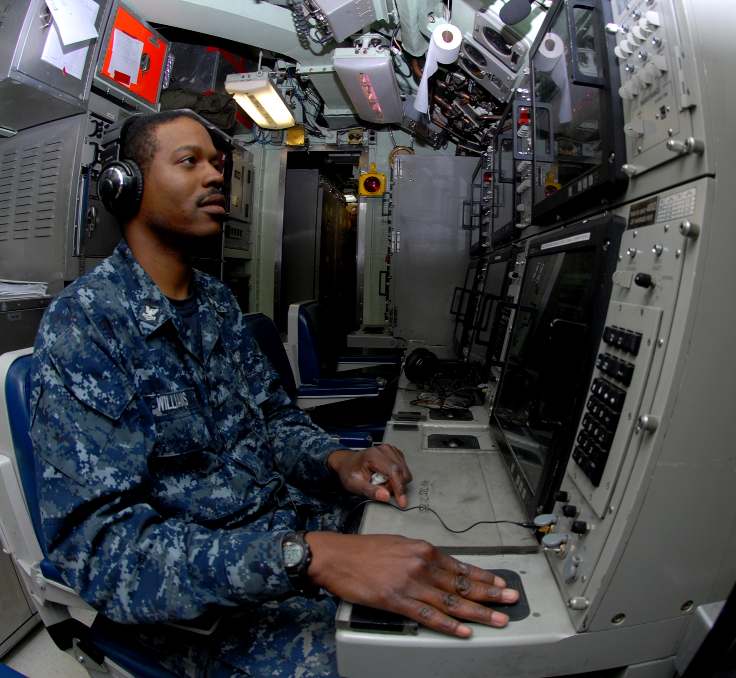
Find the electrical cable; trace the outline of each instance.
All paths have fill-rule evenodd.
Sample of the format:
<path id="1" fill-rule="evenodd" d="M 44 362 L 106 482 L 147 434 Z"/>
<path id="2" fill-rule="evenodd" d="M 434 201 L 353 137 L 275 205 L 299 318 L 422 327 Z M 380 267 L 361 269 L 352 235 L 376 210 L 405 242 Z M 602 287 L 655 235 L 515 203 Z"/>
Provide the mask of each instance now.
<path id="1" fill-rule="evenodd" d="M 349 524 L 352 514 L 367 504 L 377 504 L 390 507 L 401 512 L 408 512 L 416 510 L 430 512 L 437 518 L 444 529 L 454 534 L 462 534 L 482 524 L 511 524 L 528 529 L 537 529 L 533 522 L 522 522 L 509 520 L 477 521 L 465 528 L 461 529 L 454 529 L 448 526 L 438 512 L 426 505 L 420 505 L 409 507 L 404 509 L 394 504 L 370 499 L 362 501 L 350 510 L 346 516 L 344 523 L 345 525 Z"/>

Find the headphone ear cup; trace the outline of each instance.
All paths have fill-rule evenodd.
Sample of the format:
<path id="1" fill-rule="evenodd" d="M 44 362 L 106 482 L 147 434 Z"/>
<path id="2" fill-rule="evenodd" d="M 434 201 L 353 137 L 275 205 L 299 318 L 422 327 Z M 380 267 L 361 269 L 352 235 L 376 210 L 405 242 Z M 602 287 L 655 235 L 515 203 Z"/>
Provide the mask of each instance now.
<path id="1" fill-rule="evenodd" d="M 423 384 L 429 382 L 435 374 L 438 364 L 438 358 L 434 353 L 425 348 L 417 348 L 406 359 L 404 367 L 404 373 L 410 382 L 418 384 Z"/>
<path id="2" fill-rule="evenodd" d="M 143 191 L 143 176 L 140 168 L 135 161 L 128 159 L 124 160 L 114 160 L 103 167 L 98 180 L 98 194 L 103 204 L 107 210 L 117 217 L 122 218 L 130 217 L 136 214 L 141 202 Z"/>

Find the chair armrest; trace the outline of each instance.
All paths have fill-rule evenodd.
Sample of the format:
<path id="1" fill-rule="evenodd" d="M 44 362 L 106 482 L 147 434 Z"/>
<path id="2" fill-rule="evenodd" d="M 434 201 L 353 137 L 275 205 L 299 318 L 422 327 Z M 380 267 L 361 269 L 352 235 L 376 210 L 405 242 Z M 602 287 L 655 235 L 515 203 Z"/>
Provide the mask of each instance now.
<path id="1" fill-rule="evenodd" d="M 16 560 L 24 560 L 28 562 L 36 562 L 41 560 L 43 556 L 35 536 L 34 530 L 12 461 L 9 457 L 0 452 L 0 538 L 5 549 L 11 553 Z"/>
<path id="2" fill-rule="evenodd" d="M 338 365 L 364 364 L 367 365 L 390 365 L 399 366 L 401 362 L 401 356 L 382 355 L 356 355 L 354 356 L 342 356 L 338 357 Z"/>
<path id="3" fill-rule="evenodd" d="M 330 432 L 332 439 L 339 444 L 343 445 L 347 448 L 364 449 L 373 446 L 373 441 L 372 436 L 358 433 L 342 432 L 336 433 Z"/>
<path id="4" fill-rule="evenodd" d="M 350 383 L 349 379 L 347 383 L 339 383 L 342 380 L 334 380 L 337 383 L 325 383 L 321 381 L 319 384 L 303 384 L 299 387 L 298 394 L 299 397 L 321 397 L 344 396 L 377 396 L 379 392 L 378 385 L 374 382 L 367 382 L 361 381 L 357 383 Z"/>

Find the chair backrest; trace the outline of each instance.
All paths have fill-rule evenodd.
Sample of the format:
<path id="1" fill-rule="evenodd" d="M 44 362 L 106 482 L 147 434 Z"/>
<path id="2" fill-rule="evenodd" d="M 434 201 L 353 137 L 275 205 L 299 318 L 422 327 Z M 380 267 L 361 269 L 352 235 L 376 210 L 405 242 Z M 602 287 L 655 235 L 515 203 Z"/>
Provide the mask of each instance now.
<path id="1" fill-rule="evenodd" d="M 313 385 L 317 384 L 321 375 L 321 365 L 318 335 L 318 320 L 317 316 L 319 305 L 315 300 L 309 300 L 290 304 L 288 312 L 288 345 L 294 367 L 294 374 L 300 384 Z"/>
<path id="2" fill-rule="evenodd" d="M 321 375 L 321 358 L 319 348 L 319 334 L 320 330 L 319 305 L 316 301 L 299 303 L 298 330 L 298 361 L 302 383 L 317 383 Z"/>
<path id="3" fill-rule="evenodd" d="M 264 314 L 260 313 L 252 313 L 244 316 L 248 328 L 264 354 L 279 375 L 283 388 L 293 401 L 297 396 L 297 388 L 291 366 L 278 329 L 273 320 Z"/>
<path id="4" fill-rule="evenodd" d="M 32 356 L 30 352 L 21 355 L 17 351 L 6 371 L 3 385 L 9 428 L 14 450 L 15 462 L 36 537 L 43 552 L 46 557 L 45 541 L 42 537 L 41 520 L 37 491 L 35 461 L 32 444 L 29 433 L 31 419 L 30 414 L 31 372 Z"/>

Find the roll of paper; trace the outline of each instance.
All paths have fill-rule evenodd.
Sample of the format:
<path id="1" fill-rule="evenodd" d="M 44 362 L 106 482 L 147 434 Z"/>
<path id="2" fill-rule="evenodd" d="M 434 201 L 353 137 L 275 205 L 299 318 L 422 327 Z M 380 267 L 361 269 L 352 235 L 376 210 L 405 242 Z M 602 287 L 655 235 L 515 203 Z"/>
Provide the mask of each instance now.
<path id="1" fill-rule="evenodd" d="M 554 100 L 554 105 L 559 123 L 564 124 L 570 122 L 572 118 L 570 84 L 568 76 L 564 42 L 556 33 L 548 32 L 542 41 L 534 58 L 534 67 L 537 71 L 549 73 L 559 92 L 559 99 Z"/>
<path id="2" fill-rule="evenodd" d="M 433 30 L 430 41 L 423 72 L 417 94 L 414 101 L 414 109 L 426 114 L 428 110 L 428 79 L 437 71 L 438 63 L 449 64 L 457 59 L 462 41 L 461 31 L 453 24 L 443 23 Z"/>
<path id="3" fill-rule="evenodd" d="M 541 43 L 535 56 L 534 63 L 536 69 L 543 72 L 551 72 L 558 63 L 560 59 L 564 57 L 564 44 L 561 38 L 556 33 L 548 32 Z"/>

